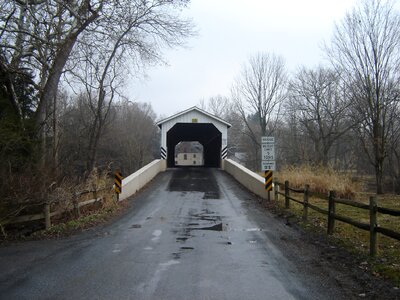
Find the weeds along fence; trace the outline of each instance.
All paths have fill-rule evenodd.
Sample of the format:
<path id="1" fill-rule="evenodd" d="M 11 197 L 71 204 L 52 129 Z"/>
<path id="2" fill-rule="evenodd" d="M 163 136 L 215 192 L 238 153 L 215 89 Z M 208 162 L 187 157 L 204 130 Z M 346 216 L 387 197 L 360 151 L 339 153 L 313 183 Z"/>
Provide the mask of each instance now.
<path id="1" fill-rule="evenodd" d="M 362 230 L 369 231 L 369 243 L 370 255 L 374 257 L 377 253 L 378 245 L 377 235 L 379 233 L 383 235 L 394 239 L 400 242 L 400 233 L 385 227 L 381 227 L 378 223 L 377 213 L 400 217 L 400 210 L 386 208 L 377 206 L 376 196 L 369 197 L 369 204 L 365 204 L 354 200 L 337 198 L 335 191 L 330 191 L 328 196 L 319 193 L 315 193 L 310 191 L 309 185 L 305 185 L 303 189 L 297 189 L 289 187 L 289 181 L 285 181 L 283 184 L 275 180 L 274 185 L 275 200 L 279 201 L 279 196 L 284 196 L 284 204 L 286 209 L 290 209 L 290 200 L 303 206 L 303 211 L 302 220 L 307 222 L 308 216 L 308 210 L 311 209 L 327 216 L 327 234 L 332 236 L 335 226 L 335 220 L 337 220 L 349 224 Z M 364 223 L 336 213 L 336 204 L 341 204 L 364 210 L 369 210 L 369 223 Z M 328 201 L 328 208 L 327 210 L 312 204 L 308 200 L 312 197 Z M 301 200 L 291 197 L 291 193 L 299 194 L 303 194 L 303 200 Z M 280 188 L 284 188 L 284 192 L 280 192 Z"/>
<path id="2" fill-rule="evenodd" d="M 104 197 L 98 197 L 98 194 L 103 191 L 108 191 L 110 188 L 103 188 L 97 189 L 85 190 L 74 194 L 71 204 L 61 209 L 52 203 L 48 202 L 37 204 L 34 206 L 41 206 L 40 213 L 33 214 L 27 215 L 19 215 L 12 217 L 8 218 L 0 223 L 2 230 L 4 225 L 9 225 L 32 221 L 44 220 L 46 230 L 51 227 L 51 218 L 55 216 L 70 212 L 77 218 L 80 216 L 80 209 L 85 206 L 100 203 L 104 200 Z M 81 201 L 81 197 L 88 194 L 92 194 L 92 199 Z M 55 210 L 51 211 L 54 205 Z M 5 234 L 4 229 L 2 234 Z"/>

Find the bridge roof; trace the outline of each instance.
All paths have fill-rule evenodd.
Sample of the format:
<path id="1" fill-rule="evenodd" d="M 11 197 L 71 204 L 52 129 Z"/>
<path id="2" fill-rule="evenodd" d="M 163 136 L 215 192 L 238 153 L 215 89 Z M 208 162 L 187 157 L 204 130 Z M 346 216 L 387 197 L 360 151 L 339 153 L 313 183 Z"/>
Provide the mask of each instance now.
<path id="1" fill-rule="evenodd" d="M 218 117 L 207 112 L 197 107 L 192 107 L 184 111 L 178 113 L 162 120 L 161 120 L 155 124 L 161 128 L 163 124 L 172 121 L 175 119 L 179 119 L 182 120 L 182 116 L 191 114 L 192 112 L 196 112 L 206 116 L 210 118 L 214 121 L 222 124 L 228 127 L 229 129 L 232 125 L 231 124 Z"/>

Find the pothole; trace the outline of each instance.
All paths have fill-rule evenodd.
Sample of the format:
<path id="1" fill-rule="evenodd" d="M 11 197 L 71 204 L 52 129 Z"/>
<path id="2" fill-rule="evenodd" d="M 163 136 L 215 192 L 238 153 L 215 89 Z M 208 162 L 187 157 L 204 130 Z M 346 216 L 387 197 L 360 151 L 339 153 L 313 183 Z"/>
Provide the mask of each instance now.
<path id="1" fill-rule="evenodd" d="M 176 240 L 178 242 L 184 242 L 189 238 L 187 237 L 177 237 Z"/>
<path id="2" fill-rule="evenodd" d="M 223 231 L 223 224 L 221 223 L 217 224 L 212 226 L 199 228 L 194 228 L 191 230 L 202 230 L 219 231 Z"/>
<path id="3" fill-rule="evenodd" d="M 134 224 L 129 227 L 131 228 L 140 228 L 143 226 L 140 224 Z"/>
<path id="4" fill-rule="evenodd" d="M 181 250 L 194 250 L 194 248 L 192 247 L 180 247 Z"/>

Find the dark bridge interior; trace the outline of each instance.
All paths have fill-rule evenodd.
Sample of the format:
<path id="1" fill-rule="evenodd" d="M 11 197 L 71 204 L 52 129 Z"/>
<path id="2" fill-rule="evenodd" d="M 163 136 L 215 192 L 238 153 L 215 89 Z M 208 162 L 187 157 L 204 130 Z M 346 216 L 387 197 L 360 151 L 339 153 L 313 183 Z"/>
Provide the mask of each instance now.
<path id="1" fill-rule="evenodd" d="M 204 163 L 204 167 L 220 167 L 220 157 L 222 141 L 222 134 L 213 124 L 195 123 L 176 123 L 167 133 L 167 146 L 168 150 L 167 159 L 167 167 L 175 167 L 175 146 L 182 141 L 198 141 L 203 147 Z"/>

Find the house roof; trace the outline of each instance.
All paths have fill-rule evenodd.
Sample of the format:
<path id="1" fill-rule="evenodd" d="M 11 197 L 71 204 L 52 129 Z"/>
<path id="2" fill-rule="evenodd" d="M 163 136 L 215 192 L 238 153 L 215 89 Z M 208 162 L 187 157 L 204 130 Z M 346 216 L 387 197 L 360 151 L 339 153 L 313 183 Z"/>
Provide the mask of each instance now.
<path id="1" fill-rule="evenodd" d="M 185 114 L 187 114 L 193 111 L 196 111 L 209 117 L 225 125 L 229 128 L 232 126 L 231 124 L 218 117 L 207 112 L 195 106 L 188 109 L 171 116 L 160 121 L 155 124 L 161 128 L 162 124 L 163 124 L 174 119 L 179 117 Z"/>
<path id="2" fill-rule="evenodd" d="M 202 153 L 203 151 L 203 147 L 199 142 L 195 141 L 196 142 L 190 141 L 183 141 L 179 143 L 176 146 L 175 152 L 178 153 Z"/>

